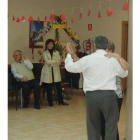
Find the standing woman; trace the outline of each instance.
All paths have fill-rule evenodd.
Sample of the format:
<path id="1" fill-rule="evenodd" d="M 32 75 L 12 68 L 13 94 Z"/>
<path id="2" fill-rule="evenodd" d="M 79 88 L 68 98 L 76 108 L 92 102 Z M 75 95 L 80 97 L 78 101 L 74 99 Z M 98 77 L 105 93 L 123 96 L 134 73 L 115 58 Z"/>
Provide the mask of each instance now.
<path id="1" fill-rule="evenodd" d="M 65 105 L 70 105 L 66 103 L 63 100 L 62 91 L 61 82 L 61 78 L 60 69 L 59 65 L 61 65 L 61 60 L 59 52 L 55 50 L 55 44 L 53 39 L 48 39 L 45 44 L 45 51 L 43 53 L 43 58 L 45 62 L 45 66 L 44 64 L 42 71 L 41 76 L 40 86 L 42 83 L 46 85 L 47 89 L 47 98 L 49 105 L 49 106 L 53 106 L 52 93 L 52 89 L 54 83 L 57 91 L 58 102 L 60 106 L 60 104 Z"/>

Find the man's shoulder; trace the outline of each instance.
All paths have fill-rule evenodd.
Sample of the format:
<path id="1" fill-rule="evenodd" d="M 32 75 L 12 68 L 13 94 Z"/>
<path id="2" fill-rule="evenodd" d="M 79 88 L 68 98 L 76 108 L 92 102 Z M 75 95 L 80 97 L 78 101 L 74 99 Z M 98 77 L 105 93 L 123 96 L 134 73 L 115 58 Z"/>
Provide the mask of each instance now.
<path id="1" fill-rule="evenodd" d="M 81 58 L 79 59 L 86 60 L 88 59 L 92 56 L 89 55 L 87 55 Z"/>
<path id="2" fill-rule="evenodd" d="M 117 59 L 112 57 L 113 58 L 109 58 L 110 63 L 116 67 L 120 67 L 120 65 Z"/>
<path id="3" fill-rule="evenodd" d="M 16 69 L 16 66 L 17 62 L 15 61 L 11 63 L 11 70 L 14 69 Z"/>
<path id="4" fill-rule="evenodd" d="M 15 61 L 11 63 L 11 66 L 13 66 L 18 62 Z"/>

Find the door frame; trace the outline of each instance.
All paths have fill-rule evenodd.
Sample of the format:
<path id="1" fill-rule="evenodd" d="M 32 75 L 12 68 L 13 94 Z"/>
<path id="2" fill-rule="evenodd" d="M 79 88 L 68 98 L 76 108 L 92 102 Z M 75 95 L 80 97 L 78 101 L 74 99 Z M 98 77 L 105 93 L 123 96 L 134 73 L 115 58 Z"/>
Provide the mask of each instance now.
<path id="1" fill-rule="evenodd" d="M 122 58 L 123 58 L 127 61 L 128 56 L 127 58 L 128 54 L 128 21 L 122 21 L 122 39 L 121 50 L 121 54 Z M 123 78 L 122 81 L 122 86 L 125 92 L 126 92 L 127 88 L 127 78 Z"/>

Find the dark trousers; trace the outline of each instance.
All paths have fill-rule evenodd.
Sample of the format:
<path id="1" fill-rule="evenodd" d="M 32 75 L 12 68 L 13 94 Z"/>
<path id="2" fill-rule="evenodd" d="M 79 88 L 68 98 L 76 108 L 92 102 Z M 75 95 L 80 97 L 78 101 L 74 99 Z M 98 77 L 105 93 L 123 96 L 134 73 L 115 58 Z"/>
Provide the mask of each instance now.
<path id="1" fill-rule="evenodd" d="M 105 120 L 103 115 L 102 113 L 101 120 L 101 134 L 102 140 L 105 140 Z M 118 98 L 117 100 L 118 104 L 119 114 L 120 116 L 120 112 L 122 104 L 123 98 Z M 117 139 L 115 140 L 119 140 L 119 136 L 118 127 L 117 129 Z M 119 119 L 118 120 L 119 122 Z"/>
<path id="2" fill-rule="evenodd" d="M 28 105 L 29 93 L 31 90 L 32 88 L 34 91 L 34 96 L 35 100 L 34 101 L 34 105 L 38 106 L 39 105 L 40 97 L 40 88 L 39 84 L 37 80 L 33 79 L 34 80 L 30 80 L 26 82 L 21 82 L 23 96 L 24 100 L 24 104 L 27 105 Z"/>
<path id="3" fill-rule="evenodd" d="M 62 87 L 61 87 L 61 82 L 55 82 L 54 84 L 53 83 L 45 83 L 46 87 L 47 87 L 47 99 L 49 104 L 52 104 L 53 100 L 52 100 L 52 87 L 56 88 L 54 90 L 56 89 L 56 92 L 57 92 L 57 97 L 58 97 L 58 103 L 62 103 L 63 102 L 63 96 L 62 96 Z M 44 84 L 44 83 L 43 83 Z M 55 86 L 55 87 L 54 86 Z"/>
<path id="4" fill-rule="evenodd" d="M 110 90 L 99 90 L 95 91 L 87 91 L 85 95 L 86 99 L 86 110 L 87 128 L 88 140 L 100 140 L 101 136 L 101 119 L 102 113 L 105 119 L 105 140 L 116 140 L 117 136 L 117 125 L 119 113 L 117 103 L 117 96 L 115 92 L 116 91 Z"/>

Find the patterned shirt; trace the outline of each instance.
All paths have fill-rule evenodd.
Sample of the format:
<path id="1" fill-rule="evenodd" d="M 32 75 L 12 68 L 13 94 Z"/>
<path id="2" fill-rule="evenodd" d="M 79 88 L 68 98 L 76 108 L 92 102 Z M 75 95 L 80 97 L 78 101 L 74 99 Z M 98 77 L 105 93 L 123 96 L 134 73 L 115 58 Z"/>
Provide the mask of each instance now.
<path id="1" fill-rule="evenodd" d="M 118 97 L 119 98 L 123 98 L 124 94 L 121 84 L 121 78 L 117 76 L 116 77 L 116 82 L 117 90 L 115 91 Z"/>

